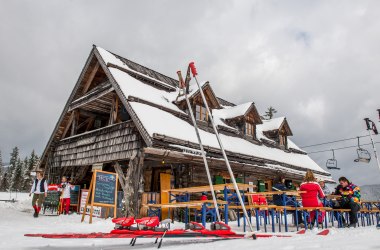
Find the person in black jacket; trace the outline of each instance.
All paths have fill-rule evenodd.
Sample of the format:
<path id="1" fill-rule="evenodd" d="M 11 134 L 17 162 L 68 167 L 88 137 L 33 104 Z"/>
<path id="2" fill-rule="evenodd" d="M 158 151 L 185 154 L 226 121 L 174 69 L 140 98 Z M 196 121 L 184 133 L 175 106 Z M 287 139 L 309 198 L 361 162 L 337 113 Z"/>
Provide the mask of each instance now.
<path id="1" fill-rule="evenodd" d="M 340 195 L 341 197 L 342 198 L 338 199 L 339 205 L 335 205 L 334 208 L 339 208 L 348 209 L 352 210 L 349 213 L 350 224 L 346 223 L 344 216 L 340 217 L 342 218 L 343 225 L 347 227 L 356 227 L 358 220 L 357 214 L 360 209 L 360 200 L 361 196 L 360 191 L 360 187 L 355 185 L 351 182 L 345 177 L 340 177 L 339 180 L 339 185 L 336 187 L 334 195 Z"/>
<path id="2" fill-rule="evenodd" d="M 42 172 L 37 172 L 37 177 L 34 181 L 32 185 L 31 190 L 29 196 L 33 195 L 32 201 L 32 205 L 34 209 L 34 217 L 38 217 L 38 215 L 41 209 L 42 204 L 44 200 L 47 195 L 48 188 L 47 186 L 47 182 Z"/>
<path id="3" fill-rule="evenodd" d="M 301 206 L 293 199 L 289 197 L 286 197 L 285 204 L 284 203 L 283 195 L 273 195 L 273 204 L 277 206 L 288 206 L 295 207 L 296 205 L 299 207 Z M 286 187 L 285 182 L 285 178 L 283 174 L 279 173 L 276 177 L 273 182 L 272 191 L 293 191 Z M 299 226 L 303 227 L 304 223 L 302 214 L 299 210 L 297 213 L 298 222 Z M 288 211 L 288 213 L 295 215 L 296 211 L 291 210 L 293 211 Z"/>

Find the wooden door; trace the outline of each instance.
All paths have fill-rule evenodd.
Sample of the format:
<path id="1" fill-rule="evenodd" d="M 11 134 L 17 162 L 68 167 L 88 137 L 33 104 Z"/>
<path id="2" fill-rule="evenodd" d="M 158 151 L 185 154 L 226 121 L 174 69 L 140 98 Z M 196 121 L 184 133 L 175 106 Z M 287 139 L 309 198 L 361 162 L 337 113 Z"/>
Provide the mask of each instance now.
<path id="1" fill-rule="evenodd" d="M 161 199 L 161 203 L 169 203 L 169 193 L 167 192 L 161 192 L 164 190 L 170 189 L 171 187 L 171 175 L 169 174 L 164 173 L 160 173 L 160 184 L 161 196 L 160 194 Z M 167 208 L 162 208 L 161 211 L 161 218 L 162 220 L 168 218 L 169 218 L 168 210 L 170 210 Z"/>

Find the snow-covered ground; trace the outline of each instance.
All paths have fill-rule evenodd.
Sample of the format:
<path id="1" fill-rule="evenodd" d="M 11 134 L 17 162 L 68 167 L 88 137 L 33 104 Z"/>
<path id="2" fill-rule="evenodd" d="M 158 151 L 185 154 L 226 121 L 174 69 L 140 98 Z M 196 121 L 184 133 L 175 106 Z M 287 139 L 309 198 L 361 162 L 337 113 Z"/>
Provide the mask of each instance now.
<path id="1" fill-rule="evenodd" d="M 134 247 L 129 246 L 130 239 L 48 239 L 24 237 L 24 233 L 52 233 L 75 232 L 109 232 L 113 227 L 111 220 L 107 220 L 94 218 L 93 224 L 83 223 L 80 222 L 80 215 L 58 216 L 41 216 L 38 218 L 33 218 L 32 214 L 31 201 L 27 194 L 17 194 L 17 203 L 10 203 L 0 202 L 0 249 L 156 249 L 152 239 L 138 239 Z M 345 250 L 380 249 L 380 230 L 376 230 L 374 226 L 370 227 L 353 229 L 331 229 L 330 235 L 326 236 L 317 236 L 309 231 L 306 235 L 300 235 L 289 238 L 279 238 L 259 239 L 255 241 L 247 239 L 235 240 L 225 240 L 217 241 L 203 240 L 165 239 L 163 245 L 163 249 L 181 249 L 185 250 L 202 249 L 206 248 L 209 250 L 216 249 L 220 250 L 245 249 L 274 249 L 278 250 L 317 249 Z M 0 193 L 0 199 L 9 199 L 10 195 L 7 193 Z M 175 227 L 181 226 L 180 223 L 174 223 Z M 15 193 L 11 196 L 15 199 Z M 234 226 L 236 230 L 241 230 Z"/>

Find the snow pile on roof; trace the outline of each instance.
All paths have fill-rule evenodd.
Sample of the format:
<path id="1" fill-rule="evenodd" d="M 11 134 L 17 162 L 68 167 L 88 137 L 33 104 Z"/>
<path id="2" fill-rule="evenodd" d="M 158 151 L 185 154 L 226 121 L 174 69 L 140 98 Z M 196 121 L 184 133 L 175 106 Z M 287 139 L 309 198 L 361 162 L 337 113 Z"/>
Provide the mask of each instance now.
<path id="1" fill-rule="evenodd" d="M 144 83 L 124 72 L 114 68 L 109 68 L 112 75 L 115 79 L 123 93 L 126 97 L 131 96 L 165 107 L 174 111 L 184 113 L 183 111 L 179 109 L 176 105 L 172 103 L 176 96 L 178 92 L 167 92 L 163 90 L 158 89 L 154 87 Z"/>
<path id="2" fill-rule="evenodd" d="M 134 70 L 129 67 L 123 62 L 111 53 L 104 49 L 100 47 L 96 47 L 98 51 L 105 63 L 105 64 L 109 63 L 114 64 L 127 70 L 136 74 L 152 80 L 168 87 L 173 88 L 173 86 L 165 82 L 161 81 L 157 79 L 142 73 Z"/>
<path id="3" fill-rule="evenodd" d="M 116 57 L 111 53 L 104 49 L 100 47 L 96 47 L 101 56 L 105 62 L 107 65 L 107 63 L 111 63 L 124 68 L 129 69 L 130 69 L 126 64 Z"/>
<path id="4" fill-rule="evenodd" d="M 275 141 L 265 136 L 264 133 L 262 124 L 257 124 L 256 127 L 256 135 L 257 139 L 261 140 L 264 139 L 270 141 L 275 142 Z"/>
<path id="5" fill-rule="evenodd" d="M 288 143 L 288 147 L 291 148 L 295 149 L 299 151 L 307 153 L 305 151 L 300 148 L 292 141 L 288 138 L 287 139 Z"/>
<path id="6" fill-rule="evenodd" d="M 154 134 L 159 134 L 168 136 L 195 143 L 199 143 L 198 142 L 193 126 L 169 113 L 145 104 L 131 102 L 129 103 L 151 137 Z M 259 146 L 241 138 L 233 137 L 222 134 L 220 136 L 226 150 L 233 152 L 281 162 L 321 172 L 328 173 L 317 165 L 309 156 L 301 154 L 292 153 L 288 153 L 276 148 L 270 148 L 263 145 Z M 210 147 L 219 148 L 215 135 L 206 131 L 200 130 L 200 134 L 203 144 Z"/>
<path id="7" fill-rule="evenodd" d="M 275 118 L 268 120 L 263 120 L 263 124 L 257 126 L 261 126 L 262 131 L 269 131 L 279 129 L 283 122 L 284 122 L 285 118 L 286 117 L 278 117 L 280 118 Z"/>
<path id="8" fill-rule="evenodd" d="M 222 119 L 231 119 L 236 117 L 243 116 L 251 106 L 254 103 L 252 102 L 248 102 L 246 103 L 231 107 L 226 107 L 222 109 L 215 109 L 212 111 L 214 115 L 214 117 L 218 117 Z"/>
<path id="9" fill-rule="evenodd" d="M 190 81 L 189 85 L 189 89 L 188 98 L 190 98 L 195 94 L 197 93 L 199 89 L 196 82 L 194 81 Z M 202 81 L 204 82 L 200 82 L 200 86 L 203 88 L 208 82 L 209 81 Z M 185 100 L 185 95 L 181 95 L 183 96 L 178 97 L 177 101 L 181 101 Z"/>

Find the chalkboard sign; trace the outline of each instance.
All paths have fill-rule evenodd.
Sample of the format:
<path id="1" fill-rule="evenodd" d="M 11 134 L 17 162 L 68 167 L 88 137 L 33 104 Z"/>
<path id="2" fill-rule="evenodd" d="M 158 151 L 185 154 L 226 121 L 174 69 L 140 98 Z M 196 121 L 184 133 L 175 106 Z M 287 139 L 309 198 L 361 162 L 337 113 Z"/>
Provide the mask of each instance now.
<path id="1" fill-rule="evenodd" d="M 116 175 L 112 173 L 108 173 L 97 171 L 96 174 L 95 185 L 94 196 L 94 200 L 93 202 L 97 204 L 115 205 L 116 201 L 115 199 L 116 195 Z"/>
<path id="2" fill-rule="evenodd" d="M 70 205 L 77 206 L 79 203 L 79 198 L 80 186 L 78 185 L 72 186 L 72 189 L 70 191 Z"/>
<path id="3" fill-rule="evenodd" d="M 58 191 L 48 191 L 47 193 L 47 197 L 45 198 L 43 203 L 45 207 L 46 206 L 58 206 L 60 198 L 60 195 Z"/>
<path id="4" fill-rule="evenodd" d="M 83 211 L 87 211 L 87 206 L 90 205 L 91 207 L 89 212 L 90 214 L 90 218 L 89 223 L 92 224 L 92 217 L 94 209 L 94 206 L 103 207 L 107 207 L 106 214 L 107 218 L 110 208 L 114 208 L 114 218 L 116 218 L 117 202 L 117 197 L 118 175 L 115 173 L 102 171 L 100 170 L 95 170 L 92 177 L 88 194 L 86 198 L 85 205 Z M 87 212 L 82 214 L 82 223 L 84 220 L 85 216 Z"/>

